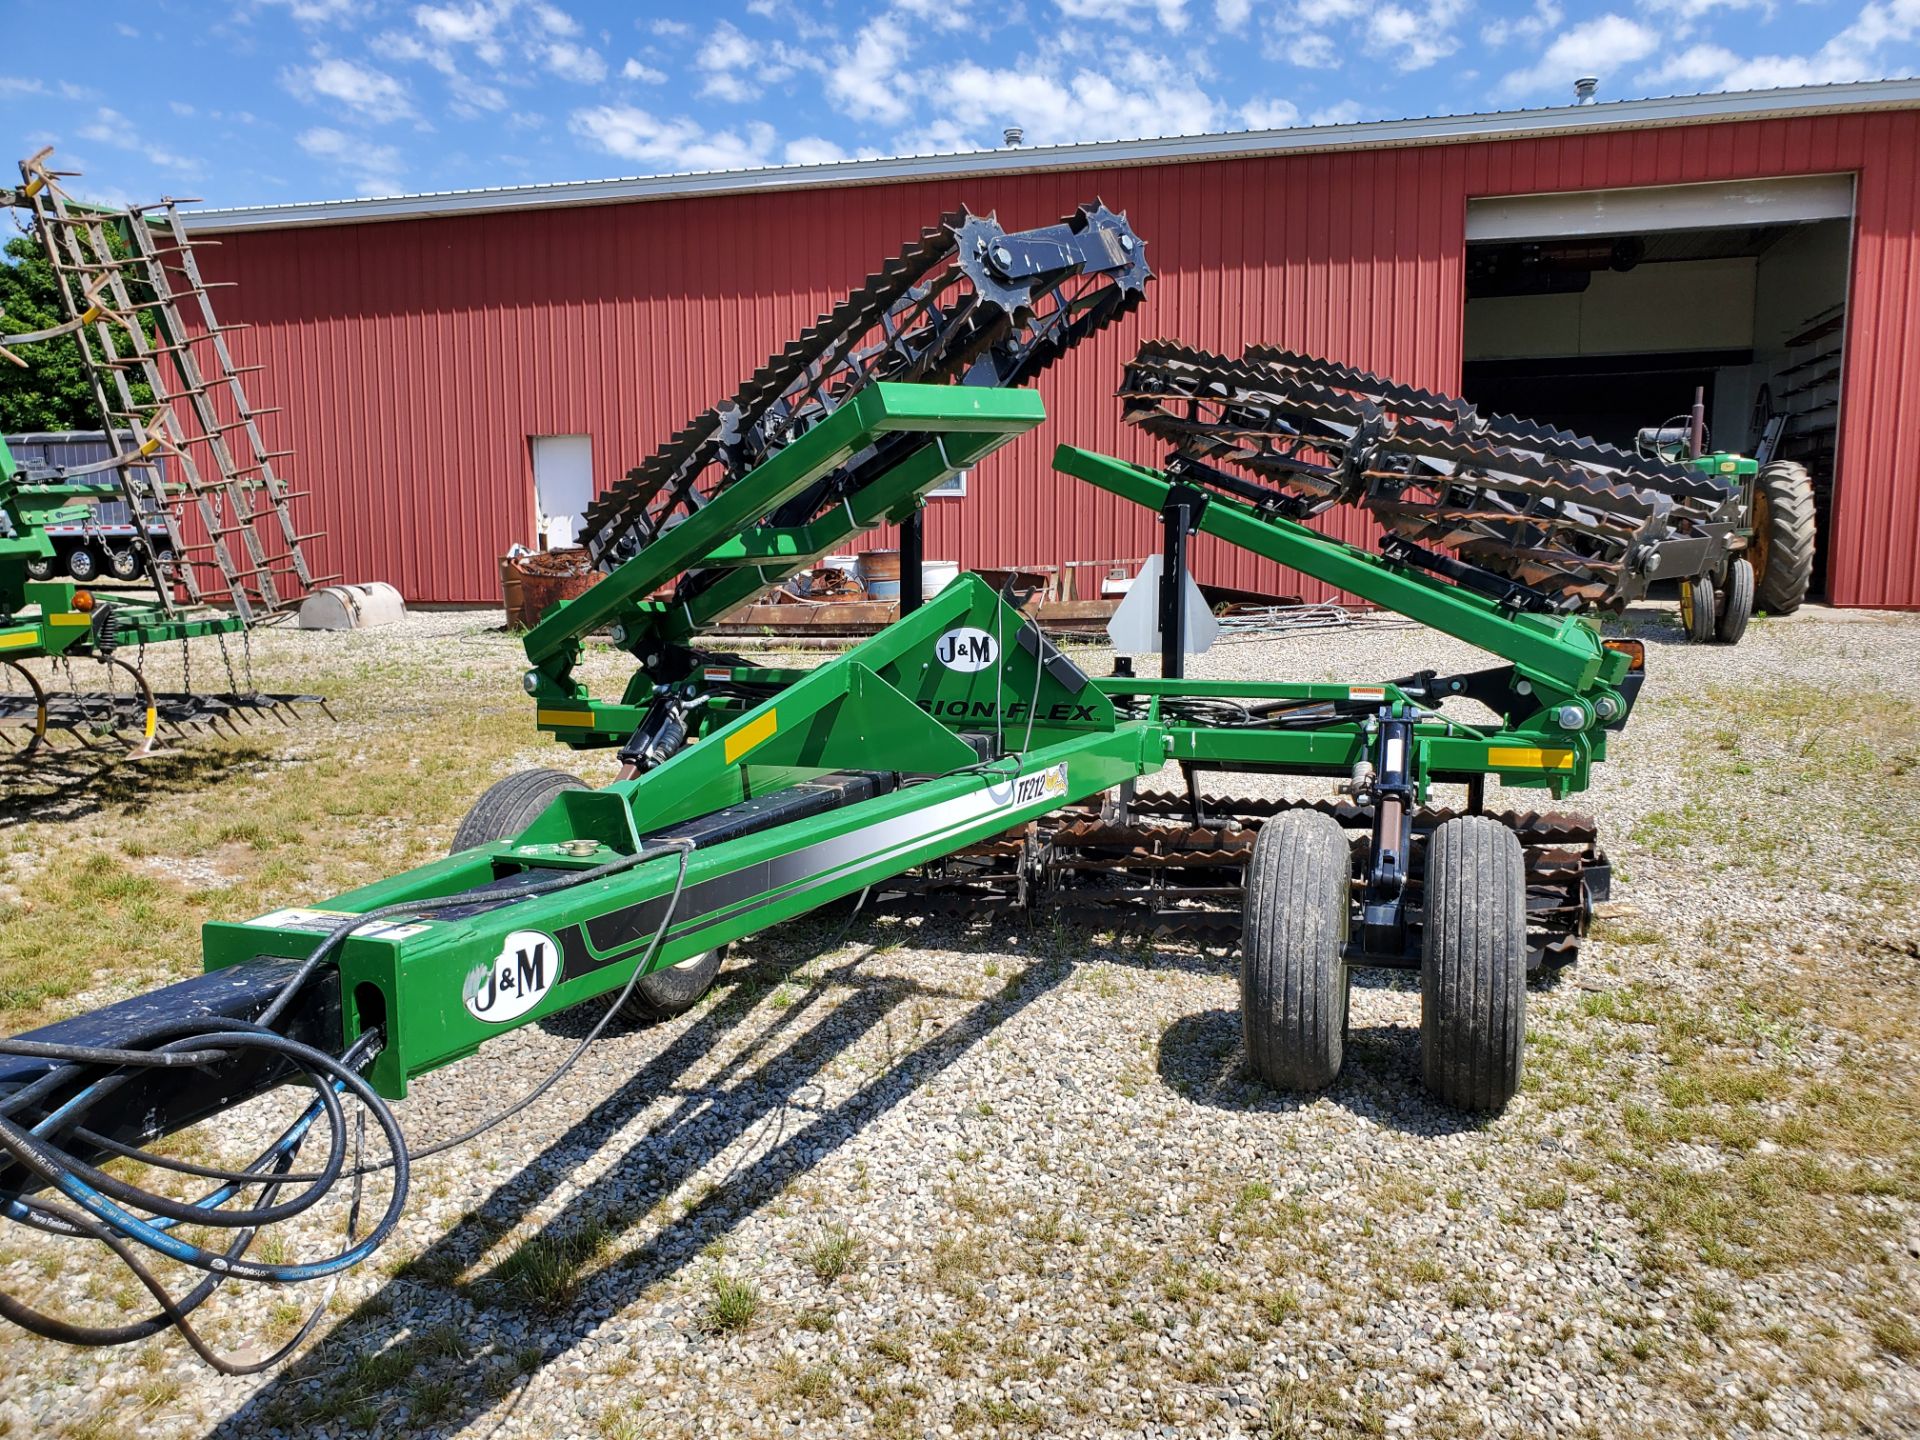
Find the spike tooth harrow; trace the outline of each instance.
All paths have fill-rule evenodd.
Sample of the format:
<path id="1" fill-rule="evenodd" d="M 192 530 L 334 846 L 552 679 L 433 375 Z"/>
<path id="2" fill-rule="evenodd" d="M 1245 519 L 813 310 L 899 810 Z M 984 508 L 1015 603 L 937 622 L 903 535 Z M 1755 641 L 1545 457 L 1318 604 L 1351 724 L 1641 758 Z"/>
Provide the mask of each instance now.
<path id="1" fill-rule="evenodd" d="M 1727 544 L 1729 491 L 1699 469 L 1640 457 L 1564 430 L 1508 416 L 1483 418 L 1464 400 L 1392 381 L 1328 360 L 1257 345 L 1235 360 L 1164 340 L 1143 344 L 1122 382 L 1123 417 L 1191 461 L 1232 466 L 1275 488 L 1274 507 L 1299 519 L 1343 502 L 1367 506 L 1393 534 L 1416 545 L 1451 549 L 1478 566 L 1538 590 L 1557 608 L 1630 601 L 1660 569 L 1661 547 L 1692 539 L 1709 559 Z"/>
<path id="2" fill-rule="evenodd" d="M 0 758 L 25 759 L 58 749 L 57 736 L 80 749 L 145 757 L 160 740 L 206 731 L 238 735 L 258 721 L 283 723 L 319 696 L 261 692 L 252 682 L 250 649 L 240 675 L 225 642 L 294 602 L 281 585 L 312 586 L 285 485 L 257 425 L 261 410 L 249 402 L 236 364 L 175 200 L 118 210 L 89 205 L 70 197 L 44 151 L 21 162 L 22 185 L 6 198 L 31 216 L 33 232 L 54 272 L 65 319 L 57 325 L 3 339 L 0 356 L 24 364 L 4 346 L 69 339 L 81 362 L 110 453 L 102 460 L 22 475 L 10 452 L 0 458 L 0 699 Z M 86 520 L 102 502 L 124 504 L 135 518 L 127 547 L 147 589 L 107 591 L 51 579 L 56 552 L 47 526 Z M 192 687 L 188 644 L 217 639 L 226 672 L 226 689 L 205 693 Z M 156 689 L 142 668 L 146 647 L 175 641 L 183 646 L 181 687 Z M 73 667 L 95 661 L 102 684 L 82 689 Z M 181 526 L 191 508 L 207 535 L 191 544 Z M 41 659 L 51 668 L 38 676 L 25 663 Z M 206 600 L 230 605 L 231 614 L 212 610 Z"/>

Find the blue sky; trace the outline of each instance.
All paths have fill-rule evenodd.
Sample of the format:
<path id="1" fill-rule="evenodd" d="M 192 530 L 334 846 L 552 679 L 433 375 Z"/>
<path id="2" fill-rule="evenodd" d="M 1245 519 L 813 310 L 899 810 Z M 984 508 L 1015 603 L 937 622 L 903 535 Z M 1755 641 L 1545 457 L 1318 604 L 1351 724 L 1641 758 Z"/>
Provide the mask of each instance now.
<path id="1" fill-rule="evenodd" d="M 1033 144 L 1451 113 L 1564 103 L 1577 74 L 1599 74 L 1602 99 L 1872 78 L 1920 72 L 1920 0 L 1028 0 L 720 0 L 623 6 L 599 0 L 450 0 L 416 5 L 360 0 L 162 0 L 86 8 L 79 27 L 65 6 L 0 0 L 7 43 L 0 55 L 0 126 L 17 155 L 54 143 L 64 166 L 86 172 L 80 191 L 115 202 L 194 194 L 213 204 L 248 204 L 997 146 L 1004 125 L 1020 124 Z"/>

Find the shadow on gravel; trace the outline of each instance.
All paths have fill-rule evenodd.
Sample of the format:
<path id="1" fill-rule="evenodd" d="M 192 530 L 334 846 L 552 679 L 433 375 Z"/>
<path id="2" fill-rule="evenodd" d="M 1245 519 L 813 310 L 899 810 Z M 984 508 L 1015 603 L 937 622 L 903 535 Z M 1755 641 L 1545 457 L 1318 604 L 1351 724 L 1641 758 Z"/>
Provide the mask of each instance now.
<path id="1" fill-rule="evenodd" d="M 1158 1070 L 1164 1084 L 1191 1101 L 1214 1108 L 1251 1113 L 1288 1114 L 1323 1097 L 1353 1113 L 1392 1129 L 1424 1137 L 1482 1129 L 1485 1119 L 1444 1108 L 1426 1096 L 1420 1081 L 1417 1028 L 1403 1025 L 1367 1025 L 1352 1027 L 1347 1036 L 1344 1063 L 1335 1083 L 1321 1094 L 1304 1095 L 1281 1092 L 1252 1077 L 1248 1070 L 1237 1009 L 1216 1009 L 1181 1018 L 1164 1031 L 1158 1048 Z"/>
<path id="2" fill-rule="evenodd" d="M 0 833 L 31 821 L 75 821 L 92 817 L 112 806 L 135 804 L 163 795 L 207 790 L 223 776 L 275 756 L 274 748 L 251 741 L 217 744 L 183 740 L 178 750 L 164 750 L 145 760 L 129 760 L 123 748 L 62 748 L 24 757 L 0 749 Z"/>
<path id="3" fill-rule="evenodd" d="M 904 978 L 864 972 L 872 947 L 827 967 L 768 1023 L 760 1001 L 819 953 L 800 942 L 750 966 L 731 965 L 716 986 L 718 998 L 686 1023 L 634 1076 L 558 1136 L 455 1226 L 334 1327 L 329 1337 L 206 1433 L 211 1437 L 250 1437 L 270 1432 L 333 1433 L 341 1420 L 340 1390 L 353 1384 L 355 1362 L 393 1341 L 393 1312 L 412 1306 L 449 1319 L 471 1345 L 514 1356 L 520 1371 L 509 1409 L 517 1407 L 529 1376 L 566 1355 L 648 1288 L 680 1270 L 803 1172 L 961 1058 L 1002 1024 L 1059 986 L 1072 971 L 1065 963 L 1038 961 L 1021 978 L 925 1039 L 904 1011 L 917 999 L 948 994 Z M 558 1309 L 528 1309 L 510 1304 L 500 1267 L 470 1283 L 454 1284 L 497 1240 L 565 1186 L 636 1115 L 665 1096 L 671 1107 L 599 1176 L 568 1197 L 565 1212 L 528 1240 L 562 1249 L 585 1228 L 603 1226 L 614 1244 L 722 1150 L 753 1134 L 752 1152 L 686 1213 L 596 1273 Z M 820 1096 L 820 1077 L 834 1059 L 876 1030 L 886 1038 L 891 1063 L 849 1097 L 828 1106 Z M 484 1393 L 476 1363 L 459 1386 L 438 1389 L 432 1419 L 411 1421 L 423 1433 L 456 1433 L 508 1397 Z M 684 1082 L 689 1070 L 752 1013 L 767 1027 L 715 1074 L 696 1085 Z M 382 1430 L 395 1427 L 394 1398 L 413 1366 L 368 1399 L 381 1414 Z M 822 1002 L 831 991 L 843 997 L 830 1009 Z"/>

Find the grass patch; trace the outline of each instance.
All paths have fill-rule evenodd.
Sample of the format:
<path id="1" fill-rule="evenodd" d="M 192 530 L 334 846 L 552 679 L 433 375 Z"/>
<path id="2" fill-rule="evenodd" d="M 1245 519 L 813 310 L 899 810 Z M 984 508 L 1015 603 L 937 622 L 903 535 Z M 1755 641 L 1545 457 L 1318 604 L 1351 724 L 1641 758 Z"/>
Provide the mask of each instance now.
<path id="1" fill-rule="evenodd" d="M 844 1226 L 834 1226 L 810 1248 L 807 1255 L 808 1264 L 818 1279 L 825 1283 L 831 1283 L 846 1274 L 857 1262 L 858 1246 Z"/>
<path id="2" fill-rule="evenodd" d="M 520 1244 L 501 1264 L 495 1276 L 512 1302 L 531 1308 L 552 1310 L 564 1307 L 574 1299 L 587 1269 L 606 1251 L 612 1237 L 604 1222 L 594 1220 L 561 1235 L 542 1234 Z"/>
<path id="3" fill-rule="evenodd" d="M 731 1333 L 745 1329 L 759 1313 L 760 1301 L 757 1289 L 752 1283 L 740 1278 L 721 1274 L 714 1277 L 711 1294 L 703 1315 L 706 1328 L 715 1333 Z"/>

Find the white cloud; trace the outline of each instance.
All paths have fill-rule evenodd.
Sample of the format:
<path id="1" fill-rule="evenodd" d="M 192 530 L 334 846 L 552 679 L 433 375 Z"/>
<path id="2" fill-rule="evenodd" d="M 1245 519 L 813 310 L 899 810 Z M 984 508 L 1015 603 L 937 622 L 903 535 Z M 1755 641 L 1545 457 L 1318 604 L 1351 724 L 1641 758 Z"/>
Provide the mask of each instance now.
<path id="1" fill-rule="evenodd" d="M 1642 7 L 1650 11 L 1675 15 L 1683 22 L 1695 21 L 1717 9 L 1739 10 L 1757 8 L 1772 13 L 1774 0 L 1639 0 Z"/>
<path id="2" fill-rule="evenodd" d="M 904 121 L 910 112 L 908 98 L 913 92 L 913 81 L 901 68 L 913 47 L 913 39 L 904 26 L 888 15 L 869 23 L 852 51 L 842 53 L 826 78 L 829 97 L 838 108 L 857 120 L 875 120 L 889 124 Z"/>
<path id="3" fill-rule="evenodd" d="M 327 127 L 313 127 L 299 134 L 296 141 L 305 152 L 352 178 L 358 194 L 365 196 L 394 194 L 401 190 L 402 165 L 397 149 L 391 145 L 379 144 Z"/>
<path id="4" fill-rule="evenodd" d="M 605 78 L 607 71 L 605 61 L 595 49 L 564 40 L 558 40 L 545 45 L 543 56 L 545 67 L 552 73 L 564 79 L 582 84 L 596 84 Z"/>
<path id="5" fill-rule="evenodd" d="M 369 122 L 384 123 L 411 117 L 415 113 L 404 84 L 388 73 L 344 59 L 322 57 L 312 66 L 283 71 L 283 83 L 300 98 L 310 100 L 317 98 L 335 101 Z"/>
<path id="6" fill-rule="evenodd" d="M 1468 0 L 1428 0 L 1424 6 L 1414 8 L 1391 2 L 1374 7 L 1365 22 L 1365 47 L 1369 54 L 1391 58 L 1397 69 L 1405 73 L 1428 67 L 1459 49 L 1459 41 L 1452 28 L 1466 12 Z"/>
<path id="7" fill-rule="evenodd" d="M 1238 32 L 1249 17 L 1251 10 L 1251 0 L 1215 0 L 1215 17 L 1220 26 L 1228 32 Z"/>
<path id="8" fill-rule="evenodd" d="M 691 27 L 685 22 L 669 19 L 657 19 L 651 22 L 650 29 L 653 34 L 663 36 L 683 36 L 690 33 Z"/>
<path id="9" fill-rule="evenodd" d="M 836 144 L 821 137 L 811 136 L 788 142 L 784 148 L 785 163 L 801 165 L 833 163 L 850 159 L 848 153 Z"/>
<path id="10" fill-rule="evenodd" d="M 1282 129 L 1297 125 L 1300 120 L 1300 112 L 1297 106 L 1291 102 L 1283 100 L 1256 99 L 1242 106 L 1239 112 L 1240 121 L 1250 130 Z"/>
<path id="11" fill-rule="evenodd" d="M 1700 43 L 1642 74 L 1640 84 L 1659 85 L 1680 81 L 1704 90 L 1730 90 L 1843 82 L 1912 73 L 1912 60 L 1888 56 L 1888 46 L 1908 44 L 1920 36 L 1920 0 L 1868 0 L 1854 18 L 1812 54 L 1741 56 L 1721 46 Z"/>
<path id="12" fill-rule="evenodd" d="M 201 168 L 199 161 L 143 137 L 138 126 L 126 116 L 111 108 L 101 107 L 92 121 L 78 130 L 83 138 L 139 154 L 152 166 L 184 175 L 198 174 Z"/>
<path id="13" fill-rule="evenodd" d="M 705 76 L 700 92 L 704 96 L 738 103 L 752 98 L 760 92 L 753 73 L 757 68 L 758 52 L 742 31 L 723 19 L 702 45 L 695 58 L 695 65 Z"/>
<path id="14" fill-rule="evenodd" d="M 478 46 L 490 42 L 506 16 L 507 8 L 479 1 L 470 5 L 419 5 L 413 12 L 414 21 L 431 39 L 441 44 Z"/>
<path id="15" fill-rule="evenodd" d="M 951 31 L 965 29 L 979 23 L 971 12 L 968 0 L 893 0 L 893 9 L 897 12 L 912 15 L 918 23 L 937 29 Z M 757 13 L 774 13 L 775 6 L 768 2 L 766 11 Z M 800 32 L 805 35 L 810 32 L 803 26 Z M 749 10 L 755 9 L 755 4 L 749 4 Z"/>
<path id="16" fill-rule="evenodd" d="M 1471 0 L 1301 0 L 1275 13 L 1267 23 L 1262 52 L 1265 58 L 1314 70 L 1336 70 L 1356 51 L 1387 61 L 1403 73 L 1425 69 L 1459 50 L 1461 42 L 1456 29 L 1471 9 Z"/>
<path id="17" fill-rule="evenodd" d="M 700 92 L 701 96 L 739 103 L 759 95 L 764 86 L 778 84 L 801 68 L 825 71 L 826 63 L 815 53 L 790 47 L 782 41 L 763 42 L 748 36 L 724 19 L 709 35 L 695 56 L 695 65 L 704 77 Z"/>
<path id="18" fill-rule="evenodd" d="M 1346 100 L 1316 110 L 1308 116 L 1308 124 L 1315 126 L 1342 125 L 1357 123 L 1370 117 L 1370 111 L 1356 101 Z"/>
<path id="19" fill-rule="evenodd" d="M 1186 69 L 1167 57 L 1136 49 L 1124 49 L 1111 55 L 1116 62 L 1110 72 L 1066 63 L 1066 57 L 1041 56 L 995 70 L 967 61 L 947 71 L 938 90 L 948 119 L 959 132 L 974 136 L 984 130 L 996 137 L 1004 126 L 1021 125 L 1030 145 L 1206 132 L 1219 124 L 1220 108 L 1196 86 Z"/>
<path id="20" fill-rule="evenodd" d="M 622 76 L 626 79 L 654 85 L 664 84 L 669 78 L 665 72 L 645 64 L 636 58 L 629 57 L 622 67 Z"/>
<path id="21" fill-rule="evenodd" d="M 313 27 L 340 24 L 356 19 L 363 8 L 359 0 L 257 0 L 262 4 L 279 6 L 286 9 L 290 16 L 302 25 Z"/>
<path id="22" fill-rule="evenodd" d="M 1069 19 L 1103 23 L 1137 29 L 1147 27 L 1152 17 L 1170 31 L 1179 32 L 1186 28 L 1185 0 L 1054 0 L 1057 7 Z"/>
<path id="23" fill-rule="evenodd" d="M 1496 18 L 1481 28 L 1481 37 L 1489 47 L 1498 47 L 1513 43 L 1531 43 L 1559 27 L 1564 19 L 1564 12 L 1557 0 L 1534 0 L 1533 9 L 1524 15 Z"/>
<path id="24" fill-rule="evenodd" d="M 531 8 L 534 17 L 544 30 L 553 35 L 566 36 L 578 35 L 581 27 L 571 15 L 551 4 L 537 0 Z"/>
<path id="25" fill-rule="evenodd" d="M 661 119 L 636 106 L 606 105 L 574 110 L 569 123 L 574 134 L 612 155 L 666 172 L 744 168 L 766 164 L 776 139 L 772 126 L 757 121 L 740 130 L 726 129 L 711 133 L 687 117 Z"/>
<path id="26" fill-rule="evenodd" d="M 98 99 L 97 92 L 87 87 L 64 81 L 57 82 L 51 87 L 38 78 L 14 76 L 0 76 L 0 98 L 17 96 L 58 94 L 61 98 L 77 101 L 86 101 Z"/>
<path id="27" fill-rule="evenodd" d="M 1547 47 L 1533 65 L 1508 73 L 1500 87 L 1512 94 L 1564 93 L 1570 98 L 1573 79 L 1589 74 L 1603 79 L 1655 53 L 1663 42 L 1662 31 L 1617 14 L 1609 13 L 1563 31 Z"/>

